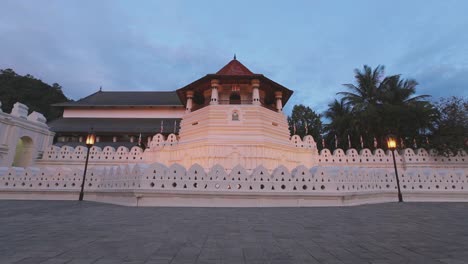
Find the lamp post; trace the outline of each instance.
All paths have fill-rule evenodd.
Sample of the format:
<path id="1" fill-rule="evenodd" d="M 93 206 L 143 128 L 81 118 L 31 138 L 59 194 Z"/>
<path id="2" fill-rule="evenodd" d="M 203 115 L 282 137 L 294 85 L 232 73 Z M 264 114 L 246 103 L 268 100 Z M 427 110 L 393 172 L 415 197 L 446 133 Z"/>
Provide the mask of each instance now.
<path id="1" fill-rule="evenodd" d="M 394 167 L 396 177 L 398 192 L 398 198 L 399 202 L 403 202 L 403 200 L 401 192 L 399 178 L 396 164 L 395 155 L 394 153 L 396 149 L 397 144 L 396 143 L 396 139 L 393 137 L 389 136 L 387 142 L 388 149 L 392 152 Z"/>
<path id="2" fill-rule="evenodd" d="M 81 189 L 79 196 L 79 201 L 81 201 L 83 200 L 84 192 L 85 179 L 86 175 L 89 157 L 90 149 L 93 145 L 94 145 L 96 136 L 92 133 L 89 133 L 87 136 L 86 140 L 87 152 L 86 158 L 84 171 L 82 180 Z"/>

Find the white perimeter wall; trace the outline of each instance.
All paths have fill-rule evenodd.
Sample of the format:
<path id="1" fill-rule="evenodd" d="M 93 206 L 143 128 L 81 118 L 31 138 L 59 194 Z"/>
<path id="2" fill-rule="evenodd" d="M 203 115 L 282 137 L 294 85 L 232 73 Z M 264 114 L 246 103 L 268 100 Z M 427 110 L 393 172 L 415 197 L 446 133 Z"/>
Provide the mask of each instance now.
<path id="1" fill-rule="evenodd" d="M 11 166 L 16 156 L 16 160 L 22 165 L 31 165 L 37 157 L 42 155 L 43 151 L 52 143 L 54 133 L 50 131 L 46 124 L 46 120 L 44 116 L 36 111 L 28 115 L 28 107 L 25 105 L 20 103 L 16 103 L 13 108 L 11 114 L 5 113 L 0 110 L 0 166 Z M 21 147 L 17 150 L 18 144 Z"/>
<path id="2" fill-rule="evenodd" d="M 324 206 L 353 205 L 366 203 L 397 202 L 397 187 L 393 167 L 381 168 L 366 168 L 349 166 L 311 167 L 299 166 L 290 171 L 285 166 L 280 166 L 271 171 L 262 166 L 248 171 L 241 166 L 237 166 L 229 170 L 224 169 L 220 164 L 206 170 L 197 163 L 187 168 L 177 164 L 168 166 L 158 163 L 153 163 L 89 168 L 85 184 L 85 199 L 126 205 L 149 206 L 190 206 L 227 207 Z M 42 168 L 0 168 L 0 199 L 77 199 L 83 173 L 81 168 L 72 169 L 68 167 Z M 467 169 L 462 166 L 452 166 L 448 168 L 399 168 L 400 181 L 404 201 L 441 201 L 468 202 L 468 178 Z"/>

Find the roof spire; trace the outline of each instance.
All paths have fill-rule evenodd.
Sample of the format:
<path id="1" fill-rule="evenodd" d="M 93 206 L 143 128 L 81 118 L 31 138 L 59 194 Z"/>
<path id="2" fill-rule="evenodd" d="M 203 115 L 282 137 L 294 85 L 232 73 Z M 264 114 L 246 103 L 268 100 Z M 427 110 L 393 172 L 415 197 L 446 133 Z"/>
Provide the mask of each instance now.
<path id="1" fill-rule="evenodd" d="M 102 86 L 100 86 L 99 91 L 100 92 L 102 92 Z"/>
<path id="2" fill-rule="evenodd" d="M 236 60 L 236 54 L 234 52 L 234 58 L 232 59 Z"/>

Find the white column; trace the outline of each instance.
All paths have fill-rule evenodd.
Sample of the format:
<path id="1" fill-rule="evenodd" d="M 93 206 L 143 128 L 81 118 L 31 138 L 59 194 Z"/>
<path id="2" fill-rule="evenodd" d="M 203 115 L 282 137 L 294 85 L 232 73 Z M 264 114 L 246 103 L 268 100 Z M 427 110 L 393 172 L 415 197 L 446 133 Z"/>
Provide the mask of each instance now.
<path id="1" fill-rule="evenodd" d="M 211 97 L 210 104 L 216 105 L 219 104 L 218 92 L 219 80 L 214 79 L 212 80 L 211 81 Z"/>
<path id="2" fill-rule="evenodd" d="M 112 140 L 113 140 L 114 143 L 117 142 L 117 136 L 113 136 Z"/>
<path id="3" fill-rule="evenodd" d="M 260 81 L 258 79 L 254 79 L 251 81 L 252 89 L 252 104 L 255 105 L 261 105 L 260 99 L 259 90 Z"/>
<path id="4" fill-rule="evenodd" d="M 278 92 L 275 92 L 276 103 L 276 107 L 278 111 L 278 112 L 282 112 L 282 92 L 280 91 L 276 91 Z"/>
<path id="5" fill-rule="evenodd" d="M 187 91 L 186 94 L 187 99 L 186 108 L 186 113 L 187 113 L 191 112 L 193 103 L 192 101 L 193 99 L 193 93 L 194 95 L 193 91 Z"/>

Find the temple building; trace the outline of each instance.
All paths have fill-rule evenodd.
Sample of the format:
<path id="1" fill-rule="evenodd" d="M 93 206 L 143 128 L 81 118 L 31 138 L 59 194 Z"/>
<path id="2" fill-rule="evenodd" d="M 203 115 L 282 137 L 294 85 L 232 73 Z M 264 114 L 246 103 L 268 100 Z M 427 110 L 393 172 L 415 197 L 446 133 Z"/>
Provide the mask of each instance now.
<path id="1" fill-rule="evenodd" d="M 92 130 L 97 136 L 98 145 L 123 145 L 129 147 L 137 145 L 139 140 L 143 142 L 143 146 L 148 143 L 144 141 L 156 133 L 162 133 L 166 135 L 173 133 L 178 133 L 178 128 L 185 110 L 175 92 L 148 91 L 134 91 L 130 92 L 112 91 L 108 92 L 101 90 L 75 102 L 58 103 L 54 105 L 64 108 L 63 117 L 52 121 L 47 124 L 56 134 L 56 145 L 67 145 L 71 146 L 82 145 L 87 134 Z"/>
<path id="2" fill-rule="evenodd" d="M 101 90 L 77 101 L 55 104 L 56 107 L 63 107 L 63 117 L 47 123 L 56 134 L 55 145 L 66 145 L 75 146 L 80 144 L 91 130 L 98 135 L 98 145 L 122 145 L 131 146 L 136 145 L 141 137 L 143 141 L 143 146 L 147 144 L 148 138 L 160 133 L 166 136 L 172 133 L 178 135 L 182 117 L 188 113 L 196 111 L 210 105 L 258 105 L 273 111 L 280 111 L 291 95 L 292 91 L 260 74 L 254 74 L 235 58 L 214 74 L 209 74 L 176 91 L 105 91 Z M 234 118 L 243 123 L 239 118 L 240 112 L 233 111 Z"/>
<path id="3" fill-rule="evenodd" d="M 99 147 L 110 146 L 114 147 L 125 146 L 129 148 L 138 144 L 145 149 L 145 162 L 157 161 L 167 164 L 177 163 L 189 166 L 196 163 L 208 168 L 215 164 L 223 164 L 231 167 L 239 164 L 247 168 L 254 168 L 260 165 L 271 167 L 281 164 L 298 165 L 303 159 L 298 157 L 300 151 L 292 144 L 286 116 L 282 112 L 283 107 L 294 92 L 261 74 L 255 74 L 235 58 L 216 73 L 207 75 L 175 91 L 163 92 L 115 92 L 99 91 L 78 101 L 58 104 L 56 106 L 64 108 L 63 117 L 49 123 L 50 129 L 56 133 L 56 145 L 68 145 L 74 147 L 83 143 L 84 137 L 92 130 L 96 134 Z M 169 138 L 175 143 L 168 147 L 160 146 L 158 142 L 164 141 Z"/>
<path id="4" fill-rule="evenodd" d="M 280 206 L 320 206 L 351 205 L 391 201 L 404 197 L 405 201 L 468 201 L 468 181 L 466 153 L 462 152 L 449 158 L 421 149 L 415 152 L 411 149 L 389 151 L 362 149 L 334 150 L 322 149 L 319 154 L 313 136 L 290 135 L 287 119 L 282 110 L 292 95 L 292 91 L 260 74 L 254 74 L 235 58 L 216 73 L 207 75 L 175 91 L 161 92 L 115 92 L 99 91 L 80 100 L 56 105 L 64 108 L 63 117 L 47 124 L 42 114 L 34 112 L 28 115 L 28 107 L 17 102 L 10 114 L 0 112 L 0 193 L 4 199 L 76 199 L 83 196 L 88 200 L 135 206 L 221 206 L 225 207 Z M 85 138 L 92 129 L 98 143 L 84 144 Z M 401 171 L 403 196 L 400 191 L 397 169 Z"/>

